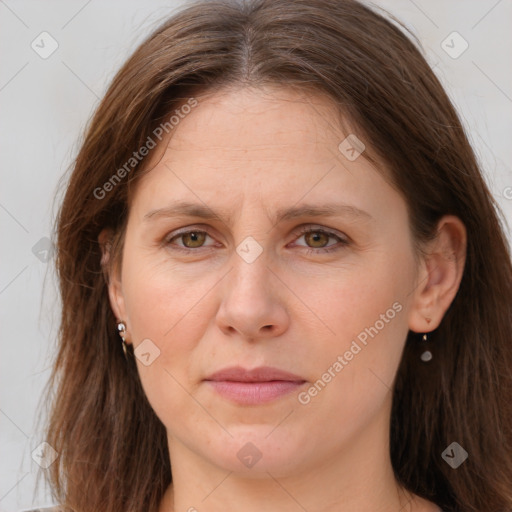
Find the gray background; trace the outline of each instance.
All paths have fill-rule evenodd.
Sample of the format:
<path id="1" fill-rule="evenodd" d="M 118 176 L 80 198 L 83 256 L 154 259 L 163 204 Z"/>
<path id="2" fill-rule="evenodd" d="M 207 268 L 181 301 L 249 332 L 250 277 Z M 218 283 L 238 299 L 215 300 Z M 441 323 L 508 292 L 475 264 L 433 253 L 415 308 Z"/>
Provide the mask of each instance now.
<path id="1" fill-rule="evenodd" d="M 0 428 L 0 512 L 13 511 L 52 503 L 42 490 L 34 497 L 35 476 L 39 467 L 30 454 L 44 439 L 34 423 L 42 389 L 48 378 L 58 325 L 59 306 L 52 266 L 50 236 L 58 182 L 76 154 L 83 128 L 107 87 L 109 81 L 128 55 L 157 23 L 184 2 L 168 1 L 35 1 L 0 0 L 0 153 L 1 157 L 0 222 L 2 236 L 0 278 L 1 351 Z M 512 124 L 511 43 L 512 0 L 479 0 L 387 0 L 376 2 L 406 23 L 421 40 L 428 60 L 445 86 L 460 112 L 472 142 L 476 149 L 492 191 L 507 219 L 512 219 L 512 183 L 510 129 Z M 440 45 L 455 30 L 469 43 L 468 49 L 454 60 Z M 33 41 L 46 51 L 51 47 L 50 39 L 41 40 L 44 30 L 59 44 L 54 53 L 44 60 L 31 46 Z M 452 37 L 447 40 L 452 52 L 460 51 L 462 42 Z"/>

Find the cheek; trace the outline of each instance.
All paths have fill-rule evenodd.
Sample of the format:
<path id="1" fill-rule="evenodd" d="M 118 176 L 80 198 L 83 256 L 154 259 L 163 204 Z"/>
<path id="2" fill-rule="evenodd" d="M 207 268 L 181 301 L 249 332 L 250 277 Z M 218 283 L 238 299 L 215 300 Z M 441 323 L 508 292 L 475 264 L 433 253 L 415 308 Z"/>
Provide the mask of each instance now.
<path id="1" fill-rule="evenodd" d="M 413 258 L 405 253 L 392 253 L 388 250 L 384 250 L 377 254 L 373 254 L 371 260 L 345 269 L 338 270 L 330 275 L 319 276 L 317 281 L 308 277 L 302 278 L 301 296 L 316 314 L 309 312 L 309 316 L 315 319 L 319 341 L 323 343 L 325 353 L 330 353 L 334 350 L 340 353 L 350 349 L 351 341 L 358 340 L 369 348 L 371 339 L 380 340 L 372 346 L 375 351 L 392 349 L 389 345 L 400 346 L 401 336 L 396 336 L 407 331 L 407 309 L 412 290 L 414 275 Z"/>
<path id="2" fill-rule="evenodd" d="M 381 257 L 374 257 L 371 265 L 365 265 L 346 274 L 339 273 L 336 280 L 323 289 L 325 293 L 313 295 L 312 301 L 321 318 L 334 334 L 318 337 L 317 342 L 315 372 L 313 384 L 302 398 L 302 403 L 310 403 L 320 416 L 325 413 L 324 423 L 326 429 L 344 425 L 350 430 L 360 428 L 371 419 L 390 397 L 390 393 L 399 363 L 408 329 L 407 312 L 414 275 L 413 257 L 405 251 L 401 252 L 383 251 Z"/>
<path id="3" fill-rule="evenodd" d="M 151 338 L 163 352 L 174 340 L 179 339 L 179 343 L 174 348 L 179 349 L 187 345 L 188 340 L 194 340 L 194 331 L 199 331 L 208 318 L 204 314 L 203 308 L 209 291 L 215 284 L 216 279 L 213 273 L 203 273 L 200 279 L 193 275 L 188 275 L 168 261 L 164 254 L 150 255 L 137 255 L 135 251 L 127 252 L 123 264 L 123 291 L 127 313 L 130 320 L 133 339 L 135 345 L 144 338 Z M 188 330 L 188 336 L 182 336 L 185 324 Z"/>
<path id="4" fill-rule="evenodd" d="M 150 340 L 151 365 L 145 366 L 142 359 L 136 359 L 142 384 L 150 402 L 158 415 L 161 410 L 172 408 L 178 408 L 183 392 L 178 383 L 189 389 L 192 379 L 190 373 L 193 369 L 194 353 L 211 320 L 211 311 L 207 311 L 208 305 L 208 295 L 219 278 L 211 273 L 202 274 L 201 279 L 194 279 L 175 269 L 163 258 L 145 257 L 133 251 L 126 251 L 123 261 L 123 291 L 127 316 L 130 321 L 130 338 L 137 353 L 141 353 L 143 346 Z"/>

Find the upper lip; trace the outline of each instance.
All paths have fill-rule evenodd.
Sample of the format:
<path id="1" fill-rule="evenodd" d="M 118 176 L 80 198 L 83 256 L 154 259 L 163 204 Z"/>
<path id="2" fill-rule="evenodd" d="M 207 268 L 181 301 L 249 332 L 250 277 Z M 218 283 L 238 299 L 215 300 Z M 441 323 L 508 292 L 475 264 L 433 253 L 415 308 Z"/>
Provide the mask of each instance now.
<path id="1" fill-rule="evenodd" d="M 299 376 L 277 368 L 265 366 L 263 367 L 259 367 L 249 370 L 239 366 L 223 369 L 210 375 L 204 380 L 215 381 L 253 382 L 286 381 L 299 382 L 303 382 L 306 380 Z"/>

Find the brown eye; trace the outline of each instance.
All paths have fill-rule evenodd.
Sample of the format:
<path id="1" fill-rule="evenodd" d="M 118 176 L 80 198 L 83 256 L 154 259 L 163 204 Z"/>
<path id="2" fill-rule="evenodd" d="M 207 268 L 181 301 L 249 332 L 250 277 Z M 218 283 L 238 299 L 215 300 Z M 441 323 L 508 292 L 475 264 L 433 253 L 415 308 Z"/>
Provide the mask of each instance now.
<path id="1" fill-rule="evenodd" d="M 296 243 L 296 245 L 305 249 L 308 254 L 313 253 L 325 253 L 337 251 L 349 245 L 349 240 L 342 235 L 319 228 L 307 226 L 300 229 L 296 236 L 299 236 L 298 241 L 304 239 L 300 243 Z M 329 243 L 330 240 L 334 240 L 334 243 Z"/>
<path id="2" fill-rule="evenodd" d="M 209 237 L 208 233 L 198 230 L 191 230 L 189 231 L 184 231 L 173 236 L 170 236 L 165 239 L 165 244 L 173 250 L 184 251 L 192 251 L 195 249 L 213 247 L 210 245 L 205 245 L 206 238 Z"/>
<path id="3" fill-rule="evenodd" d="M 201 247 L 205 240 L 207 235 L 205 232 L 197 231 L 191 231 L 177 236 L 176 238 L 181 238 L 185 247 L 188 248 L 194 248 Z"/>
<path id="4" fill-rule="evenodd" d="M 333 235 L 320 231 L 308 231 L 304 236 L 305 242 L 313 248 L 323 248 L 328 244 L 329 240 Z"/>

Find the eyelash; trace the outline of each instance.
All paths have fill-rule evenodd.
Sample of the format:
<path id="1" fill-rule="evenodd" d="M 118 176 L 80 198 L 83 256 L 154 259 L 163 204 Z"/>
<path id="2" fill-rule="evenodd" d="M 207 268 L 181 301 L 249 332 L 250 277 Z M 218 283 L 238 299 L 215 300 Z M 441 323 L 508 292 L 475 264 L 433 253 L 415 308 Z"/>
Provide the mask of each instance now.
<path id="1" fill-rule="evenodd" d="M 309 226 L 302 226 L 298 232 L 293 234 L 299 238 L 308 233 L 321 233 L 333 238 L 336 238 L 341 246 L 336 244 L 322 248 L 308 248 L 304 246 L 308 255 L 312 253 L 330 253 L 341 249 L 344 247 L 349 245 L 349 240 L 341 237 L 333 232 L 320 228 L 313 228 Z M 173 250 L 177 250 L 186 253 L 196 252 L 203 247 L 195 248 L 196 249 L 182 247 L 172 244 L 172 240 L 191 233 L 203 233 L 211 237 L 206 230 L 192 229 L 172 234 L 172 236 L 167 236 L 164 240 L 164 245 L 167 246 L 174 245 Z"/>

